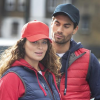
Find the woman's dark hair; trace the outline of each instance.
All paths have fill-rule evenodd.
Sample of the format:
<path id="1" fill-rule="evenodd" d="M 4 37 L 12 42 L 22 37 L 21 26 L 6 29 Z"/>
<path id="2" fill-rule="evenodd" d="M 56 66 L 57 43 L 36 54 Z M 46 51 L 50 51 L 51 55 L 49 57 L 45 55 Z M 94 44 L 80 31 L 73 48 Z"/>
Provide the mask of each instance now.
<path id="1" fill-rule="evenodd" d="M 19 60 L 20 58 L 24 58 L 25 52 L 24 48 L 23 47 L 26 40 L 26 38 L 25 38 L 18 40 L 16 44 L 14 46 L 10 47 L 3 52 L 0 57 L 0 76 L 8 69 L 9 69 L 14 62 L 15 60 Z"/>
<path id="2" fill-rule="evenodd" d="M 58 70 L 60 70 L 61 66 L 60 60 L 58 59 L 61 59 L 57 56 L 55 51 L 52 45 L 49 41 L 48 39 L 48 49 L 45 56 L 40 62 L 47 68 L 51 71 L 57 76 L 58 74 Z"/>
<path id="3" fill-rule="evenodd" d="M 6 70 L 10 68 L 13 63 L 17 60 L 21 59 L 22 57 L 24 60 L 25 52 L 24 45 L 26 41 L 26 38 L 22 38 L 24 39 L 21 39 L 18 41 L 17 42 L 14 46 L 10 47 L 3 52 L 0 58 L 1 58 L 0 61 L 0 76 L 2 76 L 2 75 Z M 52 45 L 49 41 L 48 39 L 48 49 L 44 58 L 40 61 L 45 67 L 46 68 L 47 68 L 57 76 L 58 74 L 58 70 L 60 69 L 61 65 L 59 61 L 59 58 L 56 54 L 52 46 Z"/>

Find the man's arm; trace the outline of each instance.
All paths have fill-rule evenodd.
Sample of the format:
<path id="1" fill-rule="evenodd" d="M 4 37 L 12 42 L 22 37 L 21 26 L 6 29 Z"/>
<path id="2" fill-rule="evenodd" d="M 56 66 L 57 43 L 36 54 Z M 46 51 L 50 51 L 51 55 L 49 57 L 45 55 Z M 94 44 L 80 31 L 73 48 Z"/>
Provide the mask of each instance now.
<path id="1" fill-rule="evenodd" d="M 95 98 L 95 100 L 100 100 L 100 64 L 98 60 L 94 55 L 95 54 L 91 54 L 91 58 L 89 72 L 88 70 L 89 76 L 87 80 L 89 84 L 91 92 L 91 97 Z"/>

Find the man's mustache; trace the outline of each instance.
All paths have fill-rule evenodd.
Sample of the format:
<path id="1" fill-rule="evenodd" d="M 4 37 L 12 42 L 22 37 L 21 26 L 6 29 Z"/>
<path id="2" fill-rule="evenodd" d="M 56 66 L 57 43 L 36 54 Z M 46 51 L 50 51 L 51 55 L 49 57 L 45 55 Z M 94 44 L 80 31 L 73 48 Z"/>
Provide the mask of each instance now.
<path id="1" fill-rule="evenodd" d="M 64 34 L 61 32 L 55 32 L 55 34 L 62 35 Z"/>

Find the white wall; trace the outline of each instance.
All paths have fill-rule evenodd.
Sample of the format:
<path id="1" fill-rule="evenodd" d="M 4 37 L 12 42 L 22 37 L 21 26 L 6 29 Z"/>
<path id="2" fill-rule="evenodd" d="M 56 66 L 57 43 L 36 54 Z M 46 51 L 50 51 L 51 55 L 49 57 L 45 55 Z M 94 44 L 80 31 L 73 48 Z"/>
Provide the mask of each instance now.
<path id="1" fill-rule="evenodd" d="M 2 38 L 20 38 L 21 34 L 21 30 L 23 26 L 25 23 L 23 18 L 13 17 L 6 17 L 8 18 L 4 18 L 2 21 L 1 34 Z M 18 23 L 18 27 L 17 34 L 15 37 L 11 35 L 12 31 L 12 26 L 13 22 L 17 22 Z"/>
<path id="2" fill-rule="evenodd" d="M 45 11 L 46 7 L 45 9 L 46 5 L 45 7 L 46 0 L 30 0 L 30 17 L 35 18 L 44 18 L 45 16 Z"/>

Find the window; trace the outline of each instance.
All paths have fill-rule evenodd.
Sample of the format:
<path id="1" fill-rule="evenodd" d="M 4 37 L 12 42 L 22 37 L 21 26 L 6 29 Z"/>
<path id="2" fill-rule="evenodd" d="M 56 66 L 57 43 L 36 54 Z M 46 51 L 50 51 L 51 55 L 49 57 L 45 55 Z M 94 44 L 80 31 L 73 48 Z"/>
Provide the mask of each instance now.
<path id="1" fill-rule="evenodd" d="M 100 14 L 100 4 L 95 4 L 95 11 L 96 15 L 99 14 Z"/>
<path id="2" fill-rule="evenodd" d="M 18 8 L 16 8 L 20 11 L 25 11 L 26 4 L 26 0 L 18 0 Z"/>
<path id="3" fill-rule="evenodd" d="M 48 12 L 53 12 L 56 6 L 60 4 L 67 3 L 71 3 L 73 1 L 71 0 L 47 0 L 47 4 Z"/>
<path id="4" fill-rule="evenodd" d="M 15 9 L 15 2 L 17 1 L 13 0 L 6 0 L 5 3 L 5 7 L 6 11 L 14 11 Z"/>
<path id="5" fill-rule="evenodd" d="M 17 36 L 18 32 L 18 26 L 19 26 L 18 22 L 13 22 L 12 24 L 12 28 L 11 32 L 12 36 Z"/>
<path id="6" fill-rule="evenodd" d="M 90 22 L 90 17 L 88 15 L 84 15 L 82 18 L 82 23 L 81 27 L 82 25 L 82 30 L 88 31 L 89 30 Z"/>

